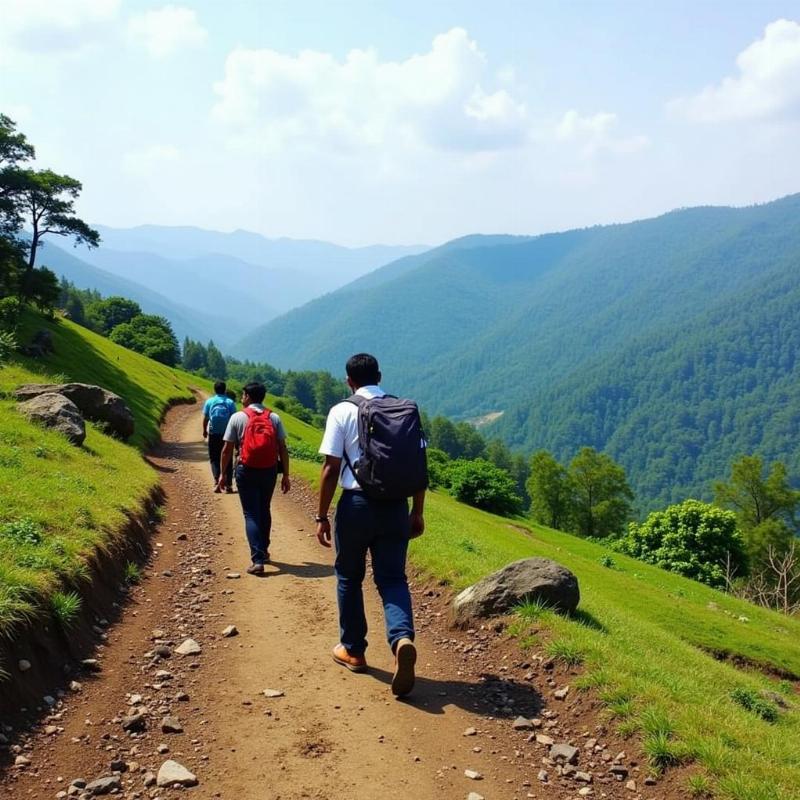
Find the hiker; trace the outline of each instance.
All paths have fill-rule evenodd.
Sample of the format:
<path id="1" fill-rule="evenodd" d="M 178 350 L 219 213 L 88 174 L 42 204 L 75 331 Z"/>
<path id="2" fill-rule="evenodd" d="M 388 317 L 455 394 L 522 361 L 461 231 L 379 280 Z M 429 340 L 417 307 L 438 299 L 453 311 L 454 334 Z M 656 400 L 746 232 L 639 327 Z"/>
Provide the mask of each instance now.
<path id="1" fill-rule="evenodd" d="M 354 395 L 331 408 L 319 452 L 324 455 L 317 517 L 317 537 L 321 545 L 331 547 L 331 528 L 328 513 L 338 482 L 342 489 L 335 516 L 335 568 L 341 641 L 333 648 L 333 661 L 354 672 L 366 671 L 367 628 L 362 589 L 366 568 L 366 553 L 370 551 L 375 582 L 382 599 L 388 643 L 396 657 L 391 689 L 398 698 L 409 693 L 414 686 L 416 655 L 411 596 L 405 571 L 409 540 L 424 533 L 424 501 L 427 484 L 426 446 L 416 403 L 387 395 L 379 386 L 381 378 L 378 362 L 373 355 L 363 353 L 352 356 L 346 363 L 347 382 Z M 413 497 L 409 515 L 408 497 Z"/>
<path id="2" fill-rule="evenodd" d="M 209 458 L 214 484 L 214 492 L 217 493 L 221 491 L 219 483 L 220 473 L 220 459 L 223 447 L 223 437 L 230 419 L 236 411 L 235 398 L 231 399 L 227 393 L 226 382 L 217 380 L 214 385 L 215 394 L 206 401 L 203 408 L 203 438 L 207 440 Z M 229 493 L 233 491 L 231 487 L 232 463 L 228 468 L 226 485 Z"/>
<path id="3" fill-rule="evenodd" d="M 279 461 L 281 469 L 281 489 L 284 494 L 290 490 L 289 457 L 285 441 L 286 435 L 280 417 L 262 405 L 267 391 L 262 383 L 250 382 L 244 388 L 242 394 L 243 409 L 231 417 L 225 432 L 221 463 L 223 471 L 231 463 L 234 447 L 239 448 L 239 458 L 235 476 L 245 523 L 245 529 L 251 553 L 251 564 L 247 572 L 254 575 L 262 575 L 270 559 L 271 501 L 278 475 Z M 224 472 L 219 477 L 219 486 L 224 489 L 228 484 Z"/>

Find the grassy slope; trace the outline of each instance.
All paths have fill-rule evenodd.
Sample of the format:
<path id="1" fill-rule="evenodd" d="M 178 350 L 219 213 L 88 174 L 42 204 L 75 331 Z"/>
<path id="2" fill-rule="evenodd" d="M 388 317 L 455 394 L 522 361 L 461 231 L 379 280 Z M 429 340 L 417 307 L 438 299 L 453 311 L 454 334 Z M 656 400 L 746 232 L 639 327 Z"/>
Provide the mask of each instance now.
<path id="1" fill-rule="evenodd" d="M 56 589 L 66 587 L 86 573 L 86 556 L 106 544 L 122 528 L 129 513 L 138 509 L 158 482 L 158 474 L 141 458 L 141 448 L 156 438 L 160 418 L 171 401 L 193 399 L 189 386 L 198 384 L 198 379 L 166 368 L 67 321 L 46 322 L 32 313 L 24 317 L 18 339 L 26 342 L 33 330 L 46 326 L 53 331 L 55 353 L 44 362 L 21 358 L 0 371 L 0 525 L 30 519 L 44 534 L 40 543 L 21 543 L 18 537 L 0 534 L 0 633 L 8 632 L 9 626 L 46 606 L 48 596 Z M 136 419 L 136 433 L 129 445 L 115 440 L 87 423 L 87 438 L 82 448 L 71 447 L 62 436 L 30 423 L 18 413 L 10 393 L 18 384 L 66 379 L 99 384 L 121 395 L 131 407 Z"/>
<path id="2" fill-rule="evenodd" d="M 412 559 L 421 569 L 460 588 L 513 559 L 534 555 L 552 557 L 575 571 L 581 583 L 583 617 L 572 621 L 549 615 L 515 626 L 523 646 L 545 647 L 537 638 L 540 628 L 559 651 L 577 654 L 587 664 L 583 685 L 596 687 L 629 733 L 641 726 L 646 748 L 665 747 L 653 733 L 669 720 L 674 731 L 665 748 L 695 757 L 716 780 L 718 796 L 732 800 L 790 800 L 800 779 L 800 720 L 795 707 L 770 726 L 732 703 L 729 692 L 736 687 L 776 688 L 776 682 L 755 671 L 743 671 L 705 655 L 703 647 L 800 675 L 800 622 L 748 605 L 696 583 L 614 553 L 616 570 L 600 565 L 606 549 L 562 533 L 489 515 L 434 492 L 428 502 L 426 535 L 412 544 Z M 104 436 L 90 427 L 84 450 L 66 445 L 58 436 L 27 423 L 13 411 L 13 402 L 0 397 L 0 523 L 27 515 L 42 523 L 50 536 L 35 552 L 3 544 L 0 550 L 0 626 L 9 614 L 30 611 L 31 591 L 46 592 L 76 570 L 84 554 L 102 543 L 124 520 L 124 509 L 134 508 L 158 480 L 134 448 Z M 54 325 L 57 354 L 47 366 L 72 378 L 98 381 L 123 394 L 135 408 L 139 445 L 155 434 L 162 410 L 171 399 L 186 398 L 194 378 L 161 367 L 67 322 Z M 17 364 L 0 372 L 0 394 L 25 381 L 48 379 L 31 371 L 31 364 Z M 321 433 L 281 411 L 291 441 L 316 447 Z M 320 465 L 296 460 L 292 472 L 316 483 Z"/>
<path id="3" fill-rule="evenodd" d="M 424 571 L 460 589 L 512 560 L 532 556 L 547 556 L 565 565 L 579 577 L 582 617 L 572 621 L 548 614 L 532 622 L 522 620 L 514 628 L 523 646 L 577 653 L 586 665 L 583 687 L 595 686 L 626 733 L 641 732 L 645 748 L 655 753 L 663 745 L 656 732 L 672 727 L 666 748 L 678 755 L 696 759 L 715 782 L 719 797 L 737 800 L 795 800 L 800 778 L 800 718 L 797 695 L 787 698 L 793 708 L 770 725 L 734 704 L 729 695 L 735 687 L 788 691 L 787 685 L 754 670 L 741 670 L 706 654 L 705 649 L 742 658 L 771 670 L 800 675 L 800 621 L 747 604 L 695 582 L 613 552 L 614 569 L 599 563 L 610 552 L 600 545 L 521 521 L 504 519 L 467 507 L 440 493 L 431 493 L 427 506 L 427 533 L 412 544 L 412 560 Z M 295 461 L 294 472 L 316 483 L 320 465 Z M 311 447 L 319 442 L 319 431 L 293 429 Z M 538 636 L 545 629 L 545 642 Z"/>

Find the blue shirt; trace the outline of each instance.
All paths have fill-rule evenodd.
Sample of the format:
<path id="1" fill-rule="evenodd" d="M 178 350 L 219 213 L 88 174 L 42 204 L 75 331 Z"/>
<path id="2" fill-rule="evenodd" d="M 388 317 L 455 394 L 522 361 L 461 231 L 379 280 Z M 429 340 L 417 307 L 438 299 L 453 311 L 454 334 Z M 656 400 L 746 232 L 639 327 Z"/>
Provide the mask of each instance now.
<path id="1" fill-rule="evenodd" d="M 236 403 L 226 395 L 221 395 L 217 394 L 206 400 L 203 409 L 203 417 L 209 420 L 209 432 L 218 435 L 224 434 L 228 422 L 231 417 L 236 411 Z M 219 420 L 225 423 L 221 430 L 212 430 L 215 421 L 211 416 L 212 409 L 219 405 L 224 405 L 228 413 Z"/>

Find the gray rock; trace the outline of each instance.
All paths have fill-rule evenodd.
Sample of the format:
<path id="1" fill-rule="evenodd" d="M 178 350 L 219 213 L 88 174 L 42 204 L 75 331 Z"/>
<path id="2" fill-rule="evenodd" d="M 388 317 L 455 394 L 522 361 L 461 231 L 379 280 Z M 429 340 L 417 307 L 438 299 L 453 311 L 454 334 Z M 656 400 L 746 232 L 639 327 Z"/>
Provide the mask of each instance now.
<path id="1" fill-rule="evenodd" d="M 574 764 L 577 762 L 579 754 L 579 749 L 568 744 L 560 743 L 552 745 L 549 752 L 549 757 L 555 761 L 562 760 L 570 764 Z"/>
<path id="2" fill-rule="evenodd" d="M 183 733 L 183 728 L 177 717 L 170 715 L 163 717 L 161 724 L 161 729 L 163 733 Z"/>
<path id="3" fill-rule="evenodd" d="M 233 625 L 228 625 L 222 632 L 222 637 L 227 638 L 233 637 L 238 635 L 238 629 Z"/>
<path id="4" fill-rule="evenodd" d="M 525 601 L 538 600 L 561 612 L 571 613 L 577 608 L 580 597 L 577 578 L 569 570 L 553 561 L 545 558 L 529 558 L 513 562 L 464 590 L 457 596 L 453 604 L 454 620 L 457 625 L 467 626 L 480 619 L 506 613 Z"/>
<path id="5" fill-rule="evenodd" d="M 284 691 L 280 690 L 268 688 L 263 691 L 263 695 L 268 698 L 279 698 L 284 696 Z"/>
<path id="6" fill-rule="evenodd" d="M 15 393 L 15 397 L 22 402 L 45 393 L 56 393 L 64 396 L 73 402 L 85 418 L 105 425 L 118 438 L 127 439 L 134 433 L 135 421 L 132 411 L 121 397 L 99 386 L 80 383 L 70 383 L 66 384 L 32 384 L 21 386 Z"/>
<path id="7" fill-rule="evenodd" d="M 135 712 L 122 719 L 122 729 L 129 732 L 139 732 L 145 729 L 146 725 L 146 715 L 142 712 Z"/>
<path id="8" fill-rule="evenodd" d="M 29 419 L 59 431 L 74 445 L 79 446 L 83 444 L 86 434 L 84 420 L 75 404 L 62 395 L 54 393 L 45 393 L 20 404 L 19 411 Z"/>
<path id="9" fill-rule="evenodd" d="M 21 659 L 18 663 L 18 667 L 19 671 L 24 672 L 30 670 L 32 666 L 30 661 L 25 659 Z"/>
<path id="10" fill-rule="evenodd" d="M 475 770 L 467 769 L 464 772 L 465 777 L 471 780 L 483 780 L 483 775 L 479 772 Z"/>
<path id="11" fill-rule="evenodd" d="M 123 787 L 119 776 L 102 777 L 91 782 L 85 787 L 86 792 L 91 796 L 97 796 L 110 794 L 114 790 L 119 790 Z"/>
<path id="12" fill-rule="evenodd" d="M 534 726 L 530 720 L 519 715 L 512 724 L 512 728 L 515 730 L 520 730 L 524 731 L 533 730 Z"/>
<path id="13" fill-rule="evenodd" d="M 612 765 L 608 770 L 609 774 L 613 775 L 617 780 L 622 781 L 628 776 L 629 772 L 627 768 L 621 765 Z"/>
<path id="14" fill-rule="evenodd" d="M 184 641 L 175 651 L 177 653 L 184 656 L 195 655 L 201 653 L 201 646 L 194 640 L 190 638 Z"/>
<path id="15" fill-rule="evenodd" d="M 173 760 L 168 760 L 163 763 L 158 772 L 156 782 L 159 788 L 171 787 L 177 784 L 186 787 L 194 786 L 198 784 L 197 777 L 182 765 Z"/>

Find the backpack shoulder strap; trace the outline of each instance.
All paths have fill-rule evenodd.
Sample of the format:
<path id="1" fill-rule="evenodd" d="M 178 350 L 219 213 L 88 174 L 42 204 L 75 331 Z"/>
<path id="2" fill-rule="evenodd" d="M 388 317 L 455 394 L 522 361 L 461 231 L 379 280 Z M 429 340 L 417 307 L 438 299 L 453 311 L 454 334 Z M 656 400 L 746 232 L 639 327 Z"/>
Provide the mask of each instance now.
<path id="1" fill-rule="evenodd" d="M 360 408 L 369 401 L 368 399 L 362 396 L 363 395 L 353 394 L 344 401 L 353 404 Z"/>

